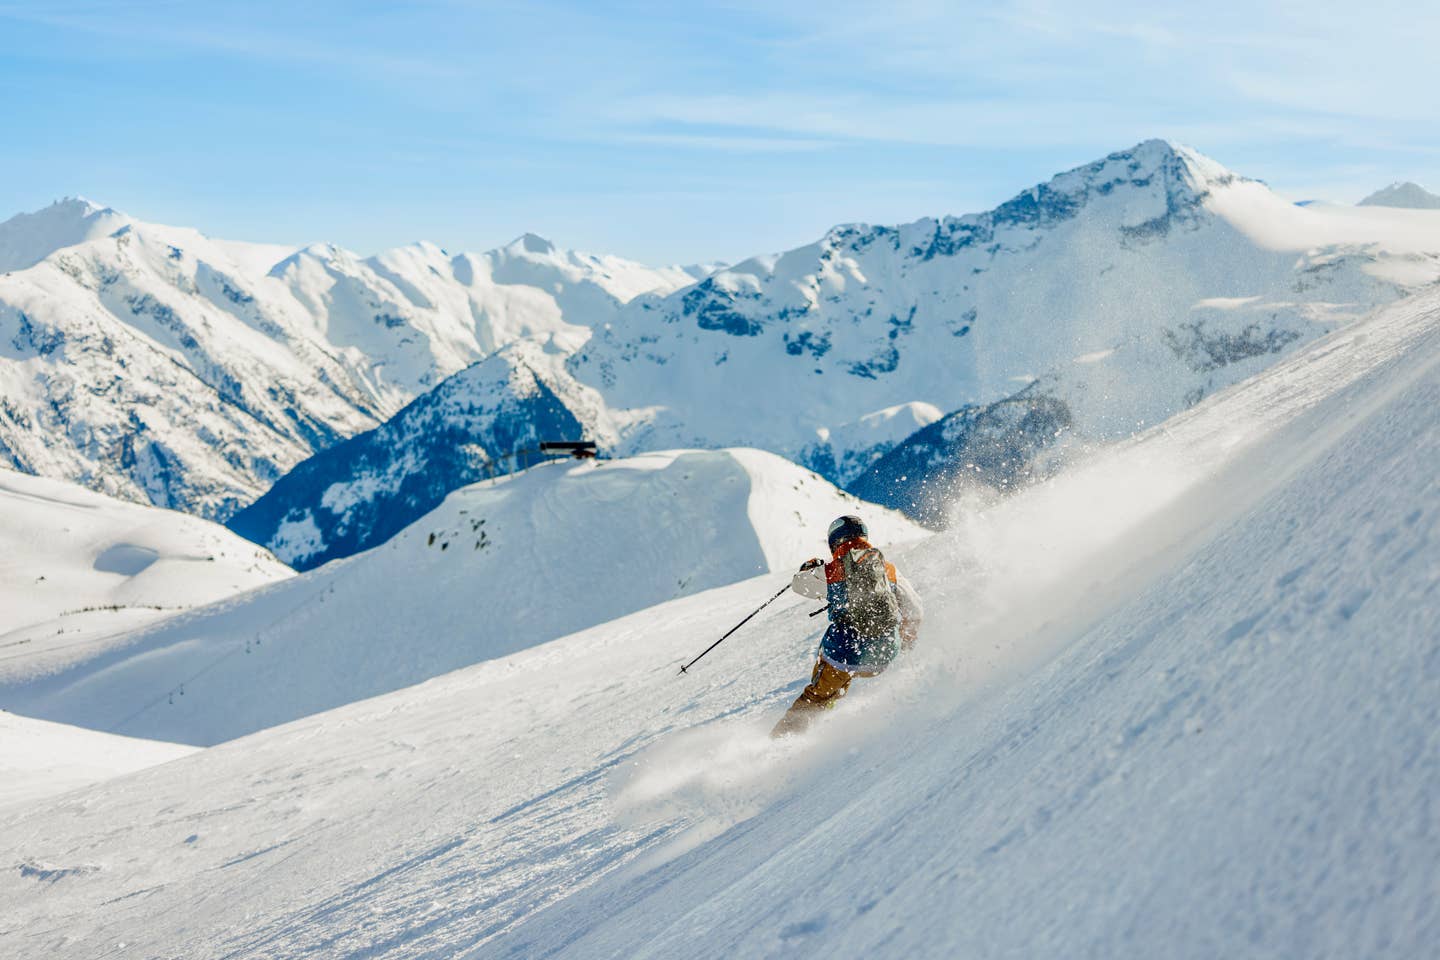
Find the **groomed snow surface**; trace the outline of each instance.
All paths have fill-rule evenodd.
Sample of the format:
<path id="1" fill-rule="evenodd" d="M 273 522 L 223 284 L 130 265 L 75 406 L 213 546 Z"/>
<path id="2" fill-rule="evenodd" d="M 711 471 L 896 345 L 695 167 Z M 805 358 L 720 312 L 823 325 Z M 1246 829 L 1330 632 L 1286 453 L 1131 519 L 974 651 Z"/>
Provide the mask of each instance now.
<path id="1" fill-rule="evenodd" d="M 882 680 L 864 682 L 807 737 L 774 743 L 764 735 L 807 673 L 819 627 L 791 597 L 770 608 L 683 678 L 675 669 L 784 582 L 775 574 L 672 601 L 418 685 L 277 727 L 33 807 L 0 810 L 0 938 L 13 956 L 793 957 L 1116 956 L 1428 957 L 1440 939 L 1440 636 L 1440 295 L 1400 303 L 1046 484 L 998 504 L 963 503 L 953 531 L 890 553 L 928 600 L 920 647 Z"/>

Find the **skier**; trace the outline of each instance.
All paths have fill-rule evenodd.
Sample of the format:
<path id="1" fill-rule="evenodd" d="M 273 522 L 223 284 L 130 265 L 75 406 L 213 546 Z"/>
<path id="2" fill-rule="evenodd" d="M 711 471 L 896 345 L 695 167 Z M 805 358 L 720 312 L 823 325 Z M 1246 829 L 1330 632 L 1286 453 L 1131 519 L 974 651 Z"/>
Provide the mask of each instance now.
<path id="1" fill-rule="evenodd" d="M 833 707 L 855 677 L 873 677 L 882 672 L 903 649 L 908 651 L 915 642 L 922 616 L 921 600 L 906 579 L 867 541 L 868 529 L 859 517 L 848 515 L 836 519 L 829 528 L 830 561 L 812 559 L 803 564 L 792 580 L 791 589 L 803 597 L 828 600 L 829 622 L 809 684 L 772 731 L 772 738 L 803 731 L 820 710 Z"/>

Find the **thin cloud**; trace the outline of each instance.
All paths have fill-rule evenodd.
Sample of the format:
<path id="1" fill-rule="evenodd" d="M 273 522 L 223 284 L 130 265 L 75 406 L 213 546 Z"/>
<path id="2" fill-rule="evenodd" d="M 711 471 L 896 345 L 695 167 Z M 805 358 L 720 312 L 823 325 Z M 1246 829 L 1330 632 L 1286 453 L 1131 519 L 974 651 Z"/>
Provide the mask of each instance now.
<path id="1" fill-rule="evenodd" d="M 213 27 L 178 25 L 158 16 L 152 7 L 144 17 L 136 16 L 132 5 L 91 3 L 47 6 L 39 10 L 26 6 L 0 5 L 0 19 L 133 42 L 136 46 L 130 53 L 137 56 L 158 49 L 180 52 L 216 53 L 262 61 L 281 61 L 450 81 L 471 75 L 469 70 L 454 64 L 415 57 L 406 57 L 329 37 L 324 42 L 306 39 L 300 32 L 282 29 L 260 30 L 252 26 L 218 25 Z M 169 5 L 175 7 L 177 20 L 189 19 L 187 6 Z M 107 55 L 126 52 L 107 49 Z"/>
<path id="2" fill-rule="evenodd" d="M 830 149 L 840 145 L 833 139 L 807 139 L 787 137 L 765 137 L 726 133 L 706 134 L 662 133 L 618 133 L 605 138 L 613 142 L 685 148 L 740 153 L 802 153 Z"/>
<path id="3" fill-rule="evenodd" d="M 1153 124 L 1155 120 L 1120 104 L 1094 103 L 1037 104 L 999 100 L 896 103 L 871 96 L 829 96 L 822 99 L 796 91 L 759 98 L 728 96 L 667 96 L 632 98 L 616 105 L 611 116 L 617 123 L 635 125 L 675 125 L 682 128 L 720 128 L 740 136 L 767 133 L 801 139 L 917 145 L 1006 147 L 1067 144 L 1100 136 L 1116 138 L 1117 145 Z M 1082 130 L 1077 124 L 1056 122 L 1056 114 L 1086 118 Z"/>

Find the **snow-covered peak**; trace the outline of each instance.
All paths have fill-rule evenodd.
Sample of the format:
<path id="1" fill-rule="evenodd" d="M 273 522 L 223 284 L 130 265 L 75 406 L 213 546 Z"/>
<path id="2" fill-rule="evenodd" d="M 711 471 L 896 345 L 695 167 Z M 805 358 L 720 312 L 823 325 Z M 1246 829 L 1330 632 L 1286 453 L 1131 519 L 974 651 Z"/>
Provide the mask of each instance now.
<path id="1" fill-rule="evenodd" d="M 1215 188 L 1229 185 L 1242 179 L 1217 162 L 1195 150 L 1164 139 L 1152 139 L 1061 174 L 1020 194 L 988 215 L 996 225 L 1041 226 L 1062 222 L 1076 216 L 1084 206 L 1102 198 L 1114 203 L 1116 198 L 1153 198 L 1164 203 L 1161 213 L 1197 206 Z"/>
<path id="2" fill-rule="evenodd" d="M 86 217 L 102 213 L 118 213 L 113 208 L 93 202 L 89 198 L 79 195 L 64 197 L 55 201 L 48 207 L 34 215 L 73 216 Z"/>
<path id="3" fill-rule="evenodd" d="M 323 267 L 342 259 L 349 262 L 355 262 L 359 259 L 354 255 L 331 243 L 325 242 L 315 242 L 307 245 L 278 261 L 271 268 L 268 275 L 274 278 L 282 278 L 304 268 L 308 263 Z"/>
<path id="4" fill-rule="evenodd" d="M 652 267 L 614 255 L 595 254 L 561 247 L 541 236 L 528 232 L 508 244 L 477 256 L 486 262 L 491 276 L 496 283 L 529 285 L 548 290 L 563 286 L 570 292 L 582 285 L 592 286 L 620 303 L 625 303 L 644 293 L 665 294 L 694 282 L 701 275 L 691 267 Z M 566 311 L 575 315 L 571 322 L 589 323 L 595 319 L 592 310 L 588 309 Z"/>
<path id="5" fill-rule="evenodd" d="M 528 232 L 505 245 L 485 252 L 479 256 L 489 261 L 493 268 L 502 272 L 506 266 L 519 264 L 533 268 L 553 270 L 562 275 L 564 279 L 570 282 L 586 279 L 599 259 L 588 254 L 560 247 L 551 241 L 536 234 Z"/>
<path id="6" fill-rule="evenodd" d="M 899 404 L 864 415 L 854 422 L 833 428 L 821 428 L 816 432 L 821 440 L 830 440 L 848 432 L 862 433 L 868 438 L 877 438 L 894 442 L 904 439 L 919 429 L 940 419 L 945 414 L 934 405 L 916 401 Z"/>
<path id="7" fill-rule="evenodd" d="M 85 197 L 76 195 L 65 197 L 55 201 L 50 206 L 29 214 L 20 214 L 19 217 L 29 217 L 36 221 L 44 220 L 52 222 L 61 222 L 93 219 L 102 216 L 113 216 L 123 220 L 129 219 L 125 215 L 108 206 L 98 204 Z"/>
<path id="8" fill-rule="evenodd" d="M 519 254 L 535 254 L 547 256 L 556 252 L 556 246 L 550 241 L 533 233 L 527 232 L 503 248 L 508 252 Z"/>
<path id="9" fill-rule="evenodd" d="M 0 272 L 23 270 L 40 262 L 58 250 L 100 237 L 108 236 L 132 222 L 128 216 L 108 207 L 103 207 L 81 197 L 67 197 L 37 211 L 18 214 L 0 224 Z"/>
<path id="10" fill-rule="evenodd" d="M 991 211 L 960 216 L 930 217 L 895 227 L 856 223 L 836 225 L 816 244 L 773 256 L 755 257 L 715 274 L 716 282 L 734 288 L 736 274 L 758 278 L 806 271 L 817 255 L 824 259 L 859 254 L 876 245 L 910 249 L 926 259 L 952 252 L 955 244 L 968 245 L 1018 231 L 1053 228 L 1075 219 L 1092 206 L 1103 203 L 1105 210 L 1099 219 L 1120 221 L 1122 226 L 1154 230 L 1165 229 L 1173 216 L 1193 216 L 1215 190 L 1249 181 L 1194 149 L 1164 139 L 1151 139 L 1093 162 L 1059 174 L 1021 192 Z M 838 260 L 836 270 L 846 266 Z"/>
<path id="11" fill-rule="evenodd" d="M 696 280 L 702 280 L 710 275 L 727 268 L 730 265 L 722 261 L 709 262 L 681 265 L 679 269 Z"/>
<path id="12" fill-rule="evenodd" d="M 1440 209 L 1440 197 L 1430 192 L 1413 182 L 1396 182 L 1368 196 L 1359 202 L 1358 206 L 1383 206 L 1414 209 Z"/>
<path id="13" fill-rule="evenodd" d="M 1152 138 L 1114 156 L 1128 156 L 1143 169 L 1156 172 L 1178 165 L 1189 176 L 1198 182 L 1207 183 L 1224 183 L 1237 179 L 1238 175 L 1222 164 L 1192 147 L 1172 140 L 1161 138 Z"/>

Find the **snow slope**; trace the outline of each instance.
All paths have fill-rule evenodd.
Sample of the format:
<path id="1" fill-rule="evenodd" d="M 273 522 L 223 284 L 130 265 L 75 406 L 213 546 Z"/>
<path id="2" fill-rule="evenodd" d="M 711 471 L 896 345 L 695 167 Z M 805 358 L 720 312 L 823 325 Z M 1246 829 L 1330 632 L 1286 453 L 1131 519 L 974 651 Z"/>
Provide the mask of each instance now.
<path id="1" fill-rule="evenodd" d="M 222 519 L 257 496 L 286 470 L 313 453 L 379 422 L 440 381 L 518 337 L 572 351 L 589 336 L 581 323 L 604 322 L 628 299 L 643 291 L 665 291 L 694 282 L 694 273 L 681 268 L 651 269 L 622 259 L 564 251 L 530 234 L 488 254 L 452 254 L 424 242 L 363 258 L 326 243 L 300 249 L 215 240 L 192 229 L 145 223 L 82 201 L 67 201 L 0 224 L 0 269 L 0 317 L 0 465 L 67 480 L 124 498 Z"/>
<path id="2" fill-rule="evenodd" d="M 877 534 L 889 540 L 913 539 L 922 532 L 901 516 L 860 504 L 808 471 L 759 450 L 658 452 L 620 461 L 557 462 L 461 489 L 382 548 L 122 638 L 113 649 L 55 674 L 0 684 L 0 704 L 16 712 L 108 731 L 194 744 L 210 744 L 420 681 L 483 660 L 496 658 L 628 613 L 777 569 L 788 570 L 824 549 L 825 528 L 836 515 L 864 510 Z M 312 532 L 301 522 L 290 535 L 301 540 Z"/>
<path id="3" fill-rule="evenodd" d="M 1121 151 L 1031 188 L 990 212 L 889 226 L 845 225 L 806 247 L 745 261 L 667 295 L 637 296 L 573 352 L 552 343 L 515 379 L 522 399 L 538 376 L 574 419 L 572 430 L 621 455 L 655 448 L 753 446 L 779 453 L 868 498 L 907 509 L 930 500 L 925 485 L 949 486 L 944 474 L 969 468 L 962 443 L 933 442 L 909 463 L 933 463 L 938 477 L 878 463 L 917 430 L 930 429 L 943 413 L 968 424 L 1021 391 L 1084 444 L 1125 438 L 1268 366 L 1300 346 L 1440 277 L 1440 214 L 1371 208 L 1298 207 L 1188 148 L 1157 140 Z M 450 418 L 433 437 L 402 426 L 377 434 L 398 443 L 334 447 L 264 494 L 236 529 L 301 565 L 384 542 L 370 516 L 414 517 L 432 502 L 408 503 L 410 488 L 427 486 L 432 498 L 474 477 L 511 450 L 492 436 L 504 402 L 494 399 Z M 291 515 L 314 516 L 332 550 L 311 560 L 285 553 L 278 527 Z M 494 370 L 462 372 L 401 415 L 431 418 L 450 407 L 449 396 L 477 393 L 463 381 L 495 382 Z M 1055 436 L 1025 438 L 995 456 L 1022 464 Z M 368 491 L 337 506 L 322 502 L 332 483 Z M 460 444 L 479 452 L 469 464 L 445 465 Z M 523 424 L 510 424 L 503 436 L 524 435 Z"/>
<path id="4" fill-rule="evenodd" d="M 195 753 L 194 747 L 128 738 L 26 718 L 0 711 L 0 808 L 32 804 L 36 801 Z"/>
<path id="5" fill-rule="evenodd" d="M 1440 485 L 1440 303 L 1429 301 L 1427 343 L 1368 381 L 1340 390 L 1183 496 L 1107 559 L 1132 559 L 1166 544 L 1158 571 L 1105 563 L 1088 588 L 1108 591 L 1116 574 L 1128 581 L 1118 604 L 1105 611 L 1087 603 L 1047 628 L 1035 612 L 959 633 L 972 647 L 958 675 L 926 677 L 834 725 L 814 746 L 833 751 L 787 784 L 784 762 L 753 781 L 738 761 L 714 771 L 674 769 L 680 751 L 667 747 L 644 756 L 620 783 L 617 795 L 725 821 L 739 798 L 764 812 L 662 868 L 616 872 L 470 956 L 766 956 L 782 952 L 821 956 L 1428 956 L 1440 926 L 1435 867 L 1440 848 L 1431 799 L 1440 783 L 1440 636 Z M 1311 402 L 1324 359 L 1271 394 Z M 1215 441 L 1244 441 L 1254 413 L 1221 403 L 1242 422 L 1210 426 Z M 1195 439 L 1195 422 L 1171 425 L 1175 438 Z M 1351 361 L 1365 346 L 1337 343 Z"/>
<path id="6" fill-rule="evenodd" d="M 1329 956 L 1427 956 L 1440 931 L 1434 864 L 1440 856 L 1431 799 L 1440 787 L 1440 649 L 1434 627 L 1440 614 L 1440 298 L 1429 296 L 1387 310 L 1082 466 L 988 509 L 966 511 L 954 531 L 893 555 L 928 599 L 928 621 L 914 658 L 856 691 L 806 740 L 772 745 L 763 734 L 798 687 L 816 642 L 804 605 L 777 603 L 683 679 L 674 667 L 774 590 L 771 576 L 685 598 L 406 690 L 301 720 L 72 796 L 56 808 L 0 812 L 0 888 L 0 933 L 15 956 L 699 956 Z"/>
<path id="7" fill-rule="evenodd" d="M 0 469 L 0 678 L 12 679 L 39 670 L 52 670 L 96 654 L 112 636 L 184 609 L 198 606 L 291 576 L 292 571 L 263 549 L 210 522 L 178 513 L 117 501 L 70 484 Z"/>

